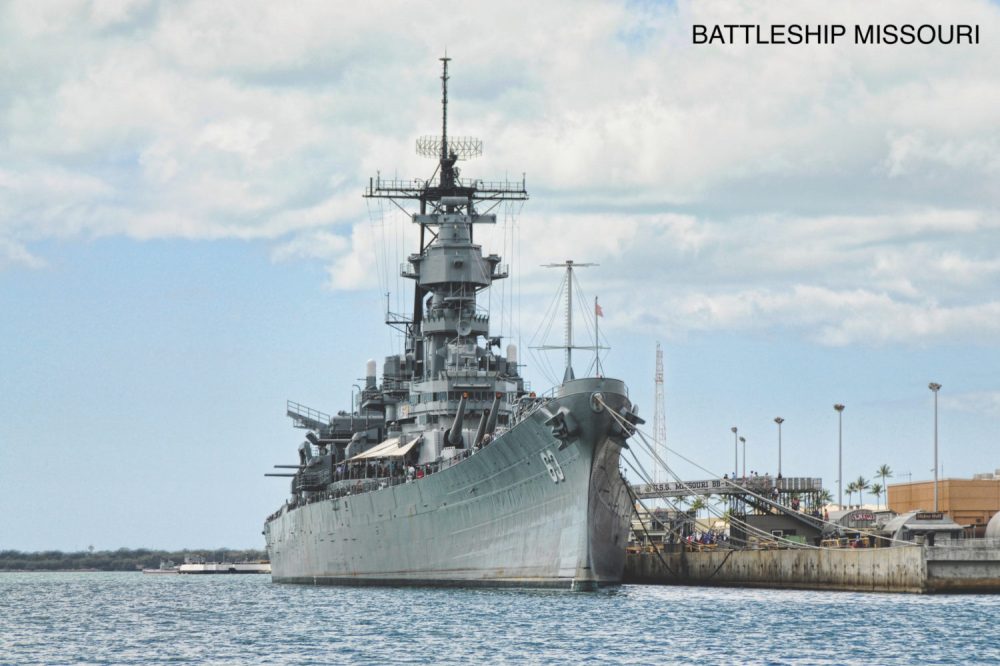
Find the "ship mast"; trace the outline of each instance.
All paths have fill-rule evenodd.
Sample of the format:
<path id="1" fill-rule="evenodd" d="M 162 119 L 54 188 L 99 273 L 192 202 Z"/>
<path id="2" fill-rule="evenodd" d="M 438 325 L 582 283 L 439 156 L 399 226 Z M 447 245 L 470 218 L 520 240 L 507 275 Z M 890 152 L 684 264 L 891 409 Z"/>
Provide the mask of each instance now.
<path id="1" fill-rule="evenodd" d="M 546 264 L 541 266 L 548 268 L 565 268 L 564 286 L 565 290 L 565 331 L 564 346 L 543 345 L 533 348 L 542 350 L 561 349 L 565 351 L 565 361 L 566 365 L 564 373 L 563 383 L 576 378 L 572 367 L 572 349 L 600 351 L 600 347 L 595 339 L 595 346 L 577 346 L 573 344 L 573 291 L 575 284 L 573 272 L 574 268 L 594 267 L 600 265 L 593 263 L 577 263 L 572 260 L 566 260 L 561 263 Z"/>
<path id="2" fill-rule="evenodd" d="M 441 78 L 442 84 L 442 136 L 440 158 L 442 165 L 447 157 L 447 86 L 448 76 L 447 71 L 449 59 L 447 55 L 439 59 L 443 64 L 443 70 Z"/>
<path id="3" fill-rule="evenodd" d="M 437 161 L 435 173 L 426 180 L 383 179 L 381 175 L 371 179 L 364 194 L 366 198 L 388 199 L 411 217 L 413 222 L 419 225 L 419 249 L 408 258 L 410 266 L 403 269 L 402 275 L 415 281 L 412 318 L 396 318 L 386 323 L 405 326 L 408 356 L 415 360 L 414 379 L 428 376 L 429 369 L 422 366 L 424 358 L 438 358 L 430 352 L 443 350 L 447 340 L 484 335 L 483 323 L 477 323 L 470 329 L 467 323 L 475 318 L 476 294 L 496 280 L 508 277 L 497 255 L 481 256 L 479 246 L 473 244 L 473 229 L 476 224 L 495 224 L 496 216 L 490 213 L 505 201 L 523 201 L 528 199 L 523 178 L 520 182 L 486 182 L 462 179 L 455 163 L 482 155 L 482 140 L 466 136 L 448 136 L 448 108 L 449 56 L 441 57 L 441 136 L 421 136 L 416 143 L 417 154 Z M 404 207 L 407 199 L 418 203 L 419 211 L 413 214 Z M 432 308 L 435 319 L 431 325 L 425 321 Z M 446 244 L 449 257 L 439 256 Z M 448 322 L 440 323 L 444 312 Z"/>

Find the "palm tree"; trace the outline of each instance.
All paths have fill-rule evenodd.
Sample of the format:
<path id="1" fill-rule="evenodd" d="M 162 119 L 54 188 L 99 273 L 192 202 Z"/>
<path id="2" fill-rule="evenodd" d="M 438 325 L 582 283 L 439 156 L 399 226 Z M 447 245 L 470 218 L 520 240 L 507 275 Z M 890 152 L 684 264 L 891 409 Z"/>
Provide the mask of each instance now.
<path id="1" fill-rule="evenodd" d="M 708 508 L 708 504 L 703 496 L 698 496 L 690 503 L 689 510 L 694 512 L 695 519 L 697 520 L 699 512 L 703 510 Z"/>
<path id="2" fill-rule="evenodd" d="M 856 489 L 859 494 L 859 506 L 863 505 L 863 491 L 870 488 L 870 482 L 862 477 L 864 476 L 859 476 L 855 483 Z"/>
<path id="3" fill-rule="evenodd" d="M 887 488 L 886 479 L 892 477 L 893 473 L 891 469 L 888 464 L 882 464 L 878 469 L 875 476 L 876 476 L 882 479 L 882 485 L 887 497 Z"/>
<path id="4" fill-rule="evenodd" d="M 721 504 L 721 498 L 710 493 L 705 496 L 706 519 L 711 523 L 713 523 L 717 521 L 722 510 L 719 508 Z"/>
<path id="5" fill-rule="evenodd" d="M 815 500 L 816 504 L 815 508 L 820 508 L 831 503 L 833 498 L 832 493 L 828 490 L 823 489 L 819 491 L 816 495 Z"/>
<path id="6" fill-rule="evenodd" d="M 845 488 L 849 498 L 848 506 L 852 505 L 851 499 L 854 493 L 858 490 L 856 482 L 851 481 Z M 843 507 L 840 508 L 843 509 Z"/>
<path id="7" fill-rule="evenodd" d="M 876 483 L 871 485 L 871 490 L 872 494 L 876 496 L 876 508 L 880 507 L 878 499 L 881 495 L 883 491 L 883 487 L 880 483 Z"/>

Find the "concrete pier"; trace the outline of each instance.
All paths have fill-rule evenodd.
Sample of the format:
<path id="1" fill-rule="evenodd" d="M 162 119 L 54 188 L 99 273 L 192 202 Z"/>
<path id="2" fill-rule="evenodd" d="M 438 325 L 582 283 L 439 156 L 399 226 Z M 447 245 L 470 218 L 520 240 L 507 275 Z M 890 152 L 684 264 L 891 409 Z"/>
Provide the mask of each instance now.
<path id="1" fill-rule="evenodd" d="M 1000 593 L 1000 547 L 901 546 L 869 549 L 829 549 L 725 550 L 671 553 L 630 553 L 626 558 L 625 583 L 731 586 L 882 592 L 937 593 Z"/>

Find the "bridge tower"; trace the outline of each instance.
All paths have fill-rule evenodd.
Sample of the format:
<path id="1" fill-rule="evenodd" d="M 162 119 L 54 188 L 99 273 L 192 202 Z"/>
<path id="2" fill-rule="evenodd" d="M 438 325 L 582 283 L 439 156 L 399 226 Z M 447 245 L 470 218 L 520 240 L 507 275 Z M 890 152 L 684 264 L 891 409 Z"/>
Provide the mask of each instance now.
<path id="1" fill-rule="evenodd" d="M 665 410 L 663 356 L 661 345 L 657 341 L 656 350 L 655 391 L 654 429 L 654 450 L 659 458 L 653 458 L 653 481 L 657 483 L 666 482 L 666 473 L 659 461 L 666 461 L 666 437 Z"/>

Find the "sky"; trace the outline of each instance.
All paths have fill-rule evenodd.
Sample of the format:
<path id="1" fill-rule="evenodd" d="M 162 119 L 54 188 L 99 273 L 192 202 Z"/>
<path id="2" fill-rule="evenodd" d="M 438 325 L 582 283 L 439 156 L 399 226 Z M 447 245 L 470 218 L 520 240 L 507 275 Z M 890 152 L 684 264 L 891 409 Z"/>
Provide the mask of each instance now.
<path id="1" fill-rule="evenodd" d="M 287 497 L 287 479 L 264 478 L 273 465 L 293 463 L 301 436 L 284 414 L 287 398 L 328 413 L 347 408 L 366 361 L 399 351 L 400 338 L 383 324 L 386 309 L 408 309 L 398 266 L 414 248 L 412 227 L 400 213 L 361 198 L 370 177 L 428 178 L 435 164 L 414 153 L 416 137 L 440 133 L 440 61 L 450 55 L 449 130 L 483 139 L 484 156 L 460 164 L 466 178 L 525 180 L 530 201 L 500 212 L 497 226 L 476 235 L 486 251 L 501 253 L 513 276 L 480 299 L 492 309 L 494 329 L 519 347 L 531 388 L 550 387 L 561 360 L 532 352 L 561 276 L 541 265 L 570 259 L 599 265 L 577 271 L 584 298 L 601 298 L 605 374 L 623 378 L 650 427 L 653 423 L 655 344 L 663 345 L 667 459 L 684 479 L 707 476 L 681 455 L 720 475 L 733 471 L 733 425 L 746 437 L 746 469 L 775 472 L 778 465 L 776 416 L 782 416 L 783 475 L 820 477 L 836 497 L 838 426 L 834 403 L 843 403 L 844 483 L 889 464 L 897 482 L 933 477 L 934 405 L 928 382 L 940 382 L 939 445 L 942 476 L 963 478 L 1000 468 L 1000 9 L 996 2 L 585 2 L 383 2 L 363 8 L 347 2 L 14 0 L 0 4 L 0 450 L 0 549 L 263 547 L 262 522 Z M 693 45 L 692 24 L 979 24 L 979 45 Z"/>

